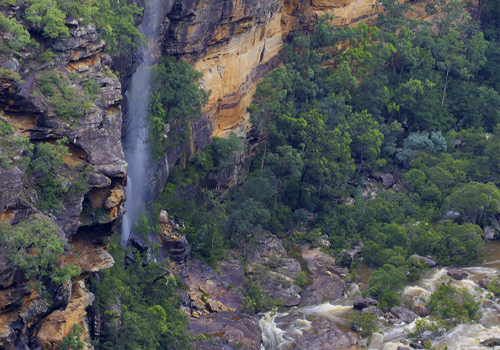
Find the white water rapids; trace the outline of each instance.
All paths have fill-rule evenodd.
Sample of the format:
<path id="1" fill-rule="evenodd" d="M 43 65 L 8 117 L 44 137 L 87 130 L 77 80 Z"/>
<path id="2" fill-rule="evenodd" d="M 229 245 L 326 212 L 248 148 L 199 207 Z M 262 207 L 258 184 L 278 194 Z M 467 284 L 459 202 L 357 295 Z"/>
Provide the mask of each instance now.
<path id="1" fill-rule="evenodd" d="M 453 281 L 452 286 L 466 288 L 479 299 L 483 302 L 482 310 L 482 317 L 477 324 L 459 325 L 442 336 L 436 337 L 429 334 L 424 334 L 423 338 L 430 340 L 433 347 L 440 346 L 446 346 L 450 349 L 500 349 L 500 345 L 493 348 L 486 348 L 478 343 L 489 338 L 500 338 L 500 305 L 493 301 L 486 298 L 487 292 L 477 284 L 478 280 L 485 277 L 493 278 L 500 273 L 500 241 L 492 241 L 487 244 L 479 262 L 473 266 L 460 268 L 470 274 L 468 278 L 460 281 Z M 369 276 L 365 276 L 360 283 L 348 285 L 348 292 L 342 299 L 332 303 L 325 303 L 315 306 L 293 308 L 287 312 L 273 314 L 268 312 L 261 318 L 260 323 L 263 333 L 263 350 L 278 350 L 289 349 L 293 336 L 301 335 L 305 332 L 314 332 L 318 330 L 311 329 L 312 321 L 318 318 L 325 317 L 336 323 L 339 328 L 345 331 L 349 331 L 349 317 L 352 312 L 359 312 L 352 308 L 354 300 L 360 297 L 361 291 L 366 289 Z M 396 350 L 398 346 L 406 346 L 400 341 L 406 340 L 411 341 L 407 334 L 415 329 L 415 321 L 411 324 L 391 325 L 382 318 L 379 318 L 380 331 L 373 334 L 369 349 Z M 431 269 L 422 279 L 404 289 L 402 306 L 407 307 L 414 301 L 424 300 L 444 282 L 448 281 L 447 268 Z"/>

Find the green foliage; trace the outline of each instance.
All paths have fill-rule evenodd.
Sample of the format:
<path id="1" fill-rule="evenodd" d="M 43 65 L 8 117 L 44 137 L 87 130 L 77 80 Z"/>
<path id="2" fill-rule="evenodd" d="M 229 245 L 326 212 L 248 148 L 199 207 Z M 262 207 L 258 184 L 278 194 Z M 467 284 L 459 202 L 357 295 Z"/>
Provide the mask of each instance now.
<path id="1" fill-rule="evenodd" d="M 302 287 L 307 284 L 308 280 L 308 278 L 305 272 L 301 271 L 295 275 L 294 282 L 297 286 Z"/>
<path id="2" fill-rule="evenodd" d="M 106 50 L 113 53 L 125 52 L 129 49 L 135 50 L 142 45 L 144 37 L 135 26 L 134 16 L 142 14 L 142 12 L 135 3 L 128 4 L 115 0 L 72 0 L 68 1 L 60 0 L 26 0 L 26 19 L 34 25 L 38 30 L 42 31 L 44 36 L 51 38 L 55 38 L 62 35 L 69 36 L 69 31 L 65 22 L 69 19 L 82 19 L 84 24 L 92 23 L 96 25 L 99 37 L 107 43 Z M 21 43 L 27 39 L 21 36 Z M 29 38 L 29 33 L 22 33 Z M 2 25 L 2 20 L 0 17 L 0 25 Z M 13 24 L 9 25 L 12 29 Z"/>
<path id="3" fill-rule="evenodd" d="M 180 350 L 189 349 L 189 336 L 186 331 L 187 317 L 179 308 L 182 302 L 181 298 L 176 292 L 178 288 L 182 288 L 182 284 L 177 278 L 169 277 L 169 263 L 168 259 L 160 263 L 153 262 L 147 253 L 141 254 L 134 250 L 128 251 L 120 245 L 120 235 L 114 235 L 108 250 L 115 260 L 115 264 L 112 268 L 99 272 L 99 278 L 91 278 L 89 282 L 91 290 L 97 298 L 91 307 L 91 312 L 100 312 L 102 319 L 110 326 L 102 331 L 99 345 L 101 349 L 136 349 L 140 348 L 155 349 L 175 348 Z M 121 318 L 117 317 L 117 312 L 110 306 L 118 304 L 118 299 L 121 310 Z M 125 263 L 125 256 L 128 252 L 132 254 L 134 261 Z"/>
<path id="4" fill-rule="evenodd" d="M 34 288 L 40 293 L 44 293 L 46 289 L 44 285 L 52 284 L 58 286 L 64 283 L 70 283 L 72 278 L 80 274 L 80 268 L 76 266 L 60 266 L 59 257 L 65 253 L 66 240 L 58 236 L 58 227 L 45 217 L 33 215 L 14 226 L 10 226 L 7 222 L 0 222 L 0 240 L 2 244 L 1 248 L 5 257 L 16 265 L 24 274 L 26 279 L 34 279 Z"/>
<path id="5" fill-rule="evenodd" d="M 90 101 L 94 102 L 100 95 L 101 91 L 101 88 L 99 84 L 92 78 L 87 80 L 82 84 L 86 93 L 90 100 Z"/>
<path id="6" fill-rule="evenodd" d="M 52 51 L 51 50 L 47 50 L 43 52 L 43 53 L 39 55 L 38 60 L 41 62 L 45 63 L 52 62 L 54 57 L 54 55 Z"/>
<path id="7" fill-rule="evenodd" d="M 9 18 L 5 17 L 4 13 L 0 13 L 0 32 L 8 33 L 7 38 L 3 37 L 0 40 L 0 51 L 4 53 L 13 53 L 15 54 L 22 50 L 26 49 L 32 46 L 37 46 L 36 42 L 32 39 L 29 33 L 18 21 L 15 17 Z"/>
<path id="8" fill-rule="evenodd" d="M 75 165 L 70 166 L 65 164 L 65 158 L 72 157 L 66 144 L 67 139 L 60 139 L 54 144 L 46 142 L 38 144 L 35 148 L 34 156 L 30 164 L 29 170 L 36 177 L 36 188 L 38 196 L 37 207 L 43 211 L 50 211 L 57 213 L 61 210 L 64 202 L 73 200 L 81 196 L 88 185 L 88 178 L 90 170 L 84 166 L 81 162 Z"/>
<path id="9" fill-rule="evenodd" d="M 166 57 L 162 58 L 158 64 L 153 67 L 151 74 L 153 78 L 152 87 L 153 93 L 150 94 L 149 102 L 150 142 L 152 146 L 152 150 L 155 160 L 160 159 L 167 147 L 173 147 L 183 142 L 189 133 L 188 126 L 190 121 L 194 118 L 201 115 L 201 107 L 208 102 L 209 91 L 208 94 L 200 85 L 201 73 L 193 69 L 189 63 L 182 61 L 178 61 L 171 57 Z M 170 125 L 170 131 L 165 127 L 166 123 Z"/>
<path id="10" fill-rule="evenodd" d="M 55 114 L 62 119 L 67 121 L 84 115 L 88 106 L 85 101 L 84 95 L 74 87 L 72 87 L 68 79 L 64 78 L 62 75 L 58 75 L 55 71 L 51 71 L 42 75 L 37 82 L 40 91 L 44 96 L 50 105 Z"/>
<path id="11" fill-rule="evenodd" d="M 378 300 L 381 305 L 386 306 L 393 306 L 397 305 L 401 302 L 401 298 L 398 293 L 403 289 L 406 279 L 404 272 L 389 264 L 384 264 L 379 270 L 375 271 L 369 281 L 370 287 L 364 294 L 372 296 Z"/>
<path id="12" fill-rule="evenodd" d="M 454 288 L 451 284 L 451 279 L 448 283 L 444 283 L 431 295 L 429 304 L 428 305 L 433 315 L 452 324 L 469 323 L 479 320 L 482 314 L 480 311 L 480 301 L 475 300 L 474 296 L 465 289 L 461 288 Z"/>
<path id="13" fill-rule="evenodd" d="M 245 296 L 243 309 L 247 312 L 253 314 L 262 312 L 266 312 L 274 309 L 282 305 L 282 299 L 274 299 L 270 298 L 267 292 L 263 291 L 261 286 L 255 282 L 250 282 L 246 284 L 244 294 Z"/>
<path id="14" fill-rule="evenodd" d="M 367 312 L 365 313 L 355 312 L 350 315 L 349 321 L 351 326 L 355 326 L 357 329 L 361 329 L 360 334 L 364 337 L 370 337 L 373 333 L 378 331 L 377 322 L 377 315 L 373 313 Z"/>
<path id="15" fill-rule="evenodd" d="M 30 143 L 29 138 L 20 133 L 14 125 L 6 118 L 0 115 L 0 168 L 7 169 L 11 168 L 12 166 L 16 166 L 22 168 L 26 167 L 30 161 L 30 159 L 32 152 L 34 146 Z"/>
<path id="16" fill-rule="evenodd" d="M 60 348 L 58 349 L 63 350 L 80 350 L 84 349 L 85 344 L 83 342 L 80 338 L 83 332 L 82 328 L 76 324 L 72 326 L 72 328 L 68 335 L 63 338 L 63 342 Z"/>
<path id="17" fill-rule="evenodd" d="M 0 67 L 0 78 L 2 79 L 15 81 L 19 81 L 21 80 L 21 76 L 16 72 L 6 68 Z"/>

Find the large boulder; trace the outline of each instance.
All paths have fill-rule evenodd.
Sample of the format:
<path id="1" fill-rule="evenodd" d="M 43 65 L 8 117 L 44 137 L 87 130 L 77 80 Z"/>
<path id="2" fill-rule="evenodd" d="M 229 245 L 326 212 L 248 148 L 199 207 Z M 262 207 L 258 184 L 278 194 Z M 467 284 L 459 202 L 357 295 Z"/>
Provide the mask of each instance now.
<path id="1" fill-rule="evenodd" d="M 379 303 L 378 302 L 377 300 L 373 298 L 368 297 L 366 298 L 355 299 L 353 307 L 357 309 L 363 309 L 369 306 L 375 306 Z"/>
<path id="2" fill-rule="evenodd" d="M 415 254 L 414 253 L 411 257 L 417 261 L 418 262 L 422 261 L 422 258 L 424 263 L 424 264 L 432 268 L 438 266 L 438 262 L 432 259 Z"/>
<path id="3" fill-rule="evenodd" d="M 410 310 L 416 314 L 421 317 L 425 317 L 431 314 L 430 310 L 425 305 L 417 303 L 413 303 L 409 308 Z"/>
<path id="4" fill-rule="evenodd" d="M 292 338 L 287 345 L 287 349 L 311 349 L 334 350 L 359 350 L 358 339 L 355 334 L 341 330 L 335 323 L 333 320 L 322 317 L 313 319 L 310 328 L 299 333 L 292 332 L 287 334 L 287 337 Z"/>
<path id="5" fill-rule="evenodd" d="M 383 311 L 379 308 L 375 306 L 368 306 L 370 307 L 363 308 L 360 313 L 362 314 L 369 313 L 373 314 L 379 317 L 383 317 L 384 315 Z"/>
<path id="6" fill-rule="evenodd" d="M 489 278 L 483 278 L 478 281 L 478 285 L 479 285 L 483 288 L 487 288 L 490 283 L 491 285 L 492 280 Z"/>
<path id="7" fill-rule="evenodd" d="M 312 248 L 309 244 L 299 246 L 302 257 L 307 264 L 307 269 L 310 274 L 312 282 L 303 288 L 301 305 L 312 305 L 329 300 L 337 300 L 343 297 L 345 290 L 345 284 L 340 276 L 347 272 L 347 269 L 336 266 L 334 258 L 323 252 L 318 248 Z"/>
<path id="8" fill-rule="evenodd" d="M 397 316 L 400 320 L 406 323 L 411 323 L 417 319 L 419 317 L 415 313 L 411 311 L 401 307 L 393 307 L 390 312 Z"/>
<path id="9" fill-rule="evenodd" d="M 450 269 L 452 270 L 447 271 L 447 275 L 453 279 L 456 280 L 462 280 L 467 278 L 468 277 L 468 273 L 467 272 L 455 269 Z"/>

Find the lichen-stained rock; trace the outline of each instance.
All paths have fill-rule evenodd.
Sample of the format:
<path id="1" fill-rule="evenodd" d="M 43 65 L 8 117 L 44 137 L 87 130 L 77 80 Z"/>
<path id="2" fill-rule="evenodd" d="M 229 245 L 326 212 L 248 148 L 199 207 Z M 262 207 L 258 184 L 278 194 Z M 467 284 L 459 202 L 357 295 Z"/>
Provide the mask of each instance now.
<path id="1" fill-rule="evenodd" d="M 302 297 L 301 305 L 313 305 L 326 300 L 335 300 L 341 298 L 344 292 L 345 283 L 339 276 L 346 272 L 346 270 L 336 266 L 334 258 L 323 252 L 318 248 L 312 248 L 308 244 L 300 246 L 302 258 L 307 261 L 309 273 L 312 275 L 312 283 L 304 287 L 301 297 Z"/>
<path id="2" fill-rule="evenodd" d="M 73 291 L 68 305 L 62 310 L 55 310 L 41 321 L 35 332 L 35 340 L 41 345 L 43 349 L 50 350 L 58 349 L 62 344 L 63 339 L 70 332 L 73 325 L 78 324 L 82 321 L 86 313 L 85 309 L 93 303 L 94 295 L 86 290 L 83 281 L 79 281 L 73 285 Z"/>

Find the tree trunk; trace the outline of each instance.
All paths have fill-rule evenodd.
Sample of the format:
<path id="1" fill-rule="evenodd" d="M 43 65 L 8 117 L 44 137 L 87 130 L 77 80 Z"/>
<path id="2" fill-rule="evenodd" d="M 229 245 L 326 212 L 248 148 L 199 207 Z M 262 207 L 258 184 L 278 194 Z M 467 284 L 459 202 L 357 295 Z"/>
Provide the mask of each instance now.
<path id="1" fill-rule="evenodd" d="M 441 105 L 441 109 L 442 109 L 444 102 L 445 97 L 447 88 L 447 81 L 449 73 L 449 68 L 451 67 L 448 67 L 446 72 L 446 76 L 444 88 L 443 93 Z"/>

